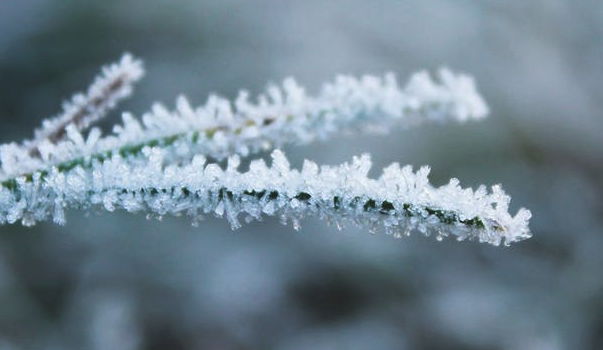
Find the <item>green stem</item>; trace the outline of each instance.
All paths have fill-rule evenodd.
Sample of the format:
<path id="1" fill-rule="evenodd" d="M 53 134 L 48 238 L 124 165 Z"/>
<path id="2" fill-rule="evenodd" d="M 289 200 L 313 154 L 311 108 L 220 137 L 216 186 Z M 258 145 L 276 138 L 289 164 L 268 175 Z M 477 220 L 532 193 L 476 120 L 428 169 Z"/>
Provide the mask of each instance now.
<path id="1" fill-rule="evenodd" d="M 484 221 L 480 217 L 476 216 L 470 219 L 461 219 L 457 213 L 453 211 L 427 207 L 418 206 L 414 204 L 404 203 L 400 208 L 396 208 L 392 202 L 386 200 L 382 201 L 373 199 L 364 199 L 360 197 L 354 197 L 350 203 L 351 208 L 361 206 L 365 212 L 377 212 L 384 215 L 389 215 L 397 213 L 406 217 L 423 217 L 421 214 L 425 212 L 438 218 L 441 224 L 452 225 L 456 223 L 460 223 L 468 227 L 478 229 L 485 229 Z M 279 197 L 279 192 L 275 190 L 270 191 L 266 190 L 259 191 L 251 190 L 245 190 L 241 196 L 236 196 L 235 193 L 225 188 L 218 189 L 218 198 L 221 200 L 226 198 L 232 201 L 237 197 L 248 196 L 253 197 L 259 200 L 263 199 L 274 200 Z M 169 193 L 173 195 L 176 191 L 180 190 L 182 197 L 194 196 L 194 193 L 186 187 L 180 189 L 173 187 L 169 189 L 159 189 L 154 188 L 146 189 L 140 189 L 141 192 L 148 192 L 153 195 L 161 193 Z M 307 192 L 300 192 L 292 198 L 294 198 L 308 204 L 313 197 Z M 337 210 L 341 209 L 342 201 L 341 196 L 334 196 L 332 200 L 334 209 Z M 494 223 L 493 228 L 498 231 L 503 231 L 504 228 Z M 123 194 L 130 192 L 123 190 Z"/>
<path id="2" fill-rule="evenodd" d="M 101 163 L 117 154 L 123 157 L 134 156 L 140 155 L 142 151 L 145 147 L 156 147 L 158 146 L 167 147 L 173 144 L 178 140 L 188 136 L 191 132 L 187 132 L 149 140 L 135 144 L 123 146 L 115 150 L 110 150 L 83 157 L 80 157 L 59 163 L 54 165 L 60 173 L 69 171 L 79 166 L 83 168 L 89 168 L 93 161 L 97 161 Z M 48 175 L 48 170 L 40 170 L 20 175 L 19 177 L 24 177 L 26 182 L 32 182 L 35 173 L 39 173 L 42 179 Z M 13 190 L 17 188 L 17 178 L 5 179 L 0 184 L 4 187 Z M 227 129 L 223 127 L 215 127 L 203 131 L 208 138 L 212 138 L 215 133 L 220 130 Z M 198 143 L 200 131 L 194 131 L 191 136 L 193 143 Z"/>

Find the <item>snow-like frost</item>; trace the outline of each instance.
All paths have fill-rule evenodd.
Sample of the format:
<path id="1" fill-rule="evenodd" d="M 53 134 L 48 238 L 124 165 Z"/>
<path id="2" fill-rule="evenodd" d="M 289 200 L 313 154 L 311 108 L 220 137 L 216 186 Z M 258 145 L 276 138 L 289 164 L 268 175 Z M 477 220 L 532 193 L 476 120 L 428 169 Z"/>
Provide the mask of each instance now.
<path id="1" fill-rule="evenodd" d="M 93 124 L 102 118 L 122 100 L 130 96 L 133 90 L 133 85 L 144 76 L 144 70 L 141 61 L 128 54 L 124 54 L 118 62 L 103 67 L 100 74 L 96 77 L 85 93 L 77 93 L 69 100 L 64 102 L 62 110 L 57 116 L 44 120 L 41 127 L 35 130 L 34 140 L 27 140 L 20 144 L 12 143 L 0 146 L 0 179 L 18 175 L 28 172 L 45 169 L 54 163 L 71 159 L 94 153 L 98 142 L 101 136 L 99 129 L 92 129 L 85 142 L 81 133 Z"/>
<path id="2" fill-rule="evenodd" d="M 438 240 L 451 234 L 459 240 L 474 239 L 493 244 L 508 244 L 530 237 L 528 223 L 531 213 L 523 208 L 514 217 L 508 213 L 509 198 L 498 185 L 489 191 L 482 185 L 476 190 L 462 188 L 454 178 L 446 185 L 435 189 L 428 181 L 429 167 L 417 169 L 395 163 L 386 168 L 378 179 L 367 178 L 372 163 L 366 154 L 338 166 L 320 166 L 307 160 L 300 171 L 292 169 L 286 157 L 278 150 L 273 152 L 270 167 L 262 160 L 252 161 L 247 172 L 239 173 L 240 156 L 289 144 L 299 144 L 327 138 L 336 133 L 385 132 L 395 126 L 408 127 L 425 122 L 464 121 L 486 117 L 488 109 L 470 77 L 441 69 L 435 81 L 427 72 L 415 73 L 402 88 L 393 75 L 353 77 L 339 76 L 331 83 L 325 84 L 317 96 L 311 96 L 290 77 L 279 86 L 272 85 L 252 103 L 244 90 L 233 102 L 212 94 L 203 106 L 192 107 L 185 97 L 178 97 L 174 111 L 156 103 L 141 119 L 124 112 L 122 124 L 115 126 L 111 134 L 103 136 L 97 127 L 84 134 L 84 130 L 101 117 L 121 99 L 129 95 L 133 85 L 143 74 L 142 63 L 126 54 L 120 62 L 106 67 L 85 94 L 78 94 L 65 104 L 62 114 L 44 122 L 34 140 L 0 145 L 0 224 L 20 222 L 27 227 L 47 218 L 59 224 L 65 224 L 65 211 L 69 208 L 92 210 L 143 212 L 152 217 L 187 214 L 195 225 L 203 215 L 225 216 L 233 228 L 241 227 L 240 218 L 247 222 L 260 219 L 263 215 L 276 216 L 297 230 L 303 217 L 315 216 L 342 228 L 348 221 L 357 224 L 372 232 L 382 230 L 397 237 L 416 231 L 435 235 Z M 228 165 L 225 170 L 213 162 L 227 157 Z"/>
<path id="3" fill-rule="evenodd" d="M 149 161 L 142 163 L 133 163 L 117 154 L 103 162 L 94 161 L 89 169 L 79 166 L 62 173 L 54 167 L 42 181 L 38 175 L 30 182 L 20 178 L 16 189 L 0 188 L 0 223 L 22 220 L 26 225 L 51 218 L 58 223 L 65 223 L 65 209 L 74 208 L 115 210 L 122 209 L 132 212 L 143 212 L 158 216 L 187 214 L 197 221 L 201 215 L 213 215 L 227 218 L 233 228 L 240 227 L 239 217 L 247 222 L 265 215 L 276 216 L 298 228 L 300 218 L 314 216 L 336 223 L 339 228 L 346 222 L 356 223 L 372 232 L 381 230 L 398 237 L 415 230 L 427 234 L 434 233 L 438 239 L 452 234 L 459 240 L 476 238 L 480 241 L 497 245 L 503 242 L 507 244 L 531 237 L 528 225 L 530 211 L 521 208 L 514 217 L 508 213 L 509 198 L 499 186 L 493 186 L 489 193 L 483 185 L 475 191 L 461 188 L 455 178 L 447 185 L 437 188 L 430 184 L 427 177 L 430 168 L 424 167 L 415 172 L 410 166 L 400 167 L 396 162 L 386 168 L 378 179 L 367 178 L 371 165 L 370 156 L 363 155 L 338 166 L 320 166 L 310 161 L 305 161 L 301 171 L 290 168 L 289 162 L 283 153 L 277 150 L 272 153 L 272 163 L 269 167 L 263 160 L 252 161 L 248 172 L 238 172 L 239 156 L 230 156 L 226 170 L 213 163 L 208 163 L 204 156 L 195 156 L 186 166 L 166 163 L 166 150 L 146 147 L 142 151 Z"/>
<path id="4" fill-rule="evenodd" d="M 131 54 L 124 54 L 120 61 L 102 68 L 101 74 L 97 76 L 89 87 L 86 93 L 77 93 L 69 100 L 64 102 L 62 112 L 55 117 L 44 120 L 41 128 L 35 131 L 35 141 L 58 138 L 61 131 L 69 124 L 75 124 L 79 130 L 83 130 L 101 118 L 121 100 L 131 95 L 134 83 L 140 80 L 145 73 L 141 61 L 133 58 Z"/>
<path id="5" fill-rule="evenodd" d="M 114 127 L 113 134 L 102 137 L 96 128 L 86 136 L 78 135 L 83 127 L 104 109 L 94 110 L 82 125 L 76 125 L 69 130 L 64 123 L 73 110 L 86 103 L 82 101 L 96 98 L 106 90 L 106 82 L 125 74 L 132 82 L 142 75 L 140 62 L 126 55 L 119 64 L 109 66 L 91 87 L 86 97 L 81 96 L 68 103 L 62 116 L 46 121 L 42 130 L 37 132 L 36 153 L 32 155 L 30 142 L 19 145 L 14 143 L 0 146 L 0 181 L 36 171 L 47 170 L 56 165 L 75 163 L 89 164 L 92 159 L 104 159 L 115 153 L 131 156 L 142 156 L 140 150 L 145 146 L 160 146 L 169 151 L 169 157 L 183 160 L 199 153 L 215 159 L 222 159 L 232 154 L 246 156 L 257 151 L 277 148 L 286 144 L 301 144 L 327 138 L 336 133 L 367 132 L 385 132 L 396 126 L 409 127 L 423 122 L 453 120 L 462 122 L 472 119 L 481 119 L 487 115 L 488 108 L 476 90 L 472 78 L 441 69 L 436 80 L 424 71 L 414 74 L 402 89 L 392 73 L 383 77 L 367 76 L 360 77 L 338 76 L 333 83 L 325 84 L 318 96 L 311 96 L 291 78 L 286 79 L 281 86 L 271 85 L 255 102 L 249 101 L 249 94 L 243 90 L 233 102 L 214 95 L 210 96 L 205 104 L 194 108 L 183 95 L 177 99 L 175 109 L 171 111 L 159 103 L 139 119 L 126 112 L 123 116 L 123 123 Z M 62 124 L 69 133 L 58 142 L 48 138 L 49 133 Z M 110 107 L 117 99 L 130 94 L 130 84 L 124 84 L 105 105 Z"/>

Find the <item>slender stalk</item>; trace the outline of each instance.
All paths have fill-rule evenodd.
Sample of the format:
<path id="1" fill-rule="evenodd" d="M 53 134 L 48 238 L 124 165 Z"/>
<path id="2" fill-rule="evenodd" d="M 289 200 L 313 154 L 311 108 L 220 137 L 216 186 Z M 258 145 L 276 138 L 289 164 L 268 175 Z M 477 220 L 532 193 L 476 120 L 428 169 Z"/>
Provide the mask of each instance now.
<path id="1" fill-rule="evenodd" d="M 204 105 L 193 108 L 184 97 L 178 98 L 173 112 L 158 104 L 139 119 L 124 112 L 123 123 L 114 127 L 113 133 L 103 137 L 96 127 L 85 136 L 81 132 L 101 117 L 122 98 L 130 94 L 132 83 L 142 76 L 142 65 L 126 54 L 119 63 L 105 68 L 85 95 L 77 95 L 66 105 L 61 116 L 45 121 L 34 141 L 0 145 L 0 224 L 19 222 L 28 226 L 50 218 L 60 224 L 65 223 L 65 210 L 71 208 L 116 210 L 121 209 L 131 212 L 146 212 L 148 216 L 190 215 L 194 223 L 203 215 L 225 216 L 233 228 L 240 227 L 239 217 L 259 220 L 264 215 L 279 216 L 284 223 L 290 221 L 297 230 L 302 217 L 315 216 L 337 224 L 352 222 L 373 232 L 380 229 L 397 237 L 417 231 L 427 234 L 434 233 L 438 239 L 452 234 L 459 240 L 474 239 L 496 245 L 520 241 L 531 236 L 528 225 L 531 213 L 522 207 L 514 217 L 508 211 L 509 198 L 497 184 L 488 191 L 484 185 L 475 190 L 461 188 L 456 178 L 438 188 L 431 186 L 427 177 L 430 168 L 424 167 L 415 172 L 410 166 L 401 167 L 396 163 L 384 169 L 380 179 L 367 178 L 371 164 L 369 156 L 364 155 L 335 167 L 322 166 L 306 161 L 301 171 L 291 169 L 285 155 L 275 149 L 270 168 L 261 160 L 252 161 L 248 172 L 238 172 L 239 157 L 289 144 L 300 144 L 325 139 L 337 133 L 385 132 L 396 126 L 409 127 L 425 122 L 464 121 L 484 118 L 488 111 L 471 78 L 442 69 L 436 82 L 425 71 L 414 74 L 402 89 L 391 74 L 384 77 L 365 76 L 361 78 L 340 76 L 333 83 L 325 84 L 317 96 L 309 96 L 291 79 L 285 80 L 281 87 L 271 86 L 253 103 L 244 90 L 234 102 L 212 95 Z M 206 159 L 219 160 L 228 157 L 228 167 L 224 169 Z"/>
<path id="2" fill-rule="evenodd" d="M 415 74 L 404 88 L 399 88 L 396 79 L 390 74 L 383 78 L 367 76 L 361 78 L 339 77 L 333 83 L 325 85 L 318 97 L 310 97 L 291 79 L 286 80 L 281 88 L 273 86 L 269 87 L 266 95 L 260 95 L 257 103 L 248 102 L 248 93 L 244 92 L 233 102 L 211 95 L 205 105 L 193 109 L 184 97 L 178 98 L 174 112 L 158 104 L 139 120 L 128 114 L 124 114 L 124 124 L 116 126 L 114 134 L 87 140 L 75 128 L 69 133 L 65 127 L 65 140 L 56 145 L 51 142 L 43 142 L 37 147 L 43 159 L 33 159 L 18 147 L 10 145 L 0 146 L 0 155 L 3 161 L 0 170 L 0 180 L 8 184 L 20 175 L 29 178 L 36 172 L 44 173 L 53 167 L 70 169 L 75 164 L 85 165 L 90 160 L 101 160 L 117 153 L 138 157 L 143 146 L 169 146 L 175 158 L 187 158 L 199 153 L 220 160 L 232 154 L 248 155 L 263 150 L 271 149 L 288 144 L 301 144 L 327 138 L 336 133 L 385 132 L 396 126 L 408 127 L 425 122 L 439 122 L 447 120 L 463 121 L 483 118 L 488 110 L 470 78 L 443 70 L 440 73 L 440 82 L 433 81 L 430 76 L 422 72 Z"/>
<path id="3" fill-rule="evenodd" d="M 146 147 L 142 151 L 148 159 L 146 163 L 134 164 L 117 154 L 102 163 L 93 161 L 89 170 L 79 166 L 60 172 L 55 168 L 43 179 L 37 173 L 29 183 L 21 178 L 16 182 L 15 187 L 0 190 L 0 209 L 0 222 L 13 222 L 20 219 L 26 226 L 51 217 L 58 223 L 64 223 L 64 210 L 68 208 L 103 208 L 110 211 L 121 208 L 131 212 L 144 212 L 152 216 L 177 215 L 186 214 L 197 220 L 201 215 L 210 214 L 227 218 L 233 228 L 240 227 L 239 218 L 242 214 L 246 220 L 260 219 L 262 215 L 279 216 L 284 222 L 291 221 L 297 228 L 302 217 L 313 216 L 337 223 L 352 222 L 371 231 L 383 230 L 395 236 L 402 236 L 414 230 L 427 234 L 434 232 L 438 239 L 452 234 L 460 240 L 471 238 L 497 245 L 503 240 L 506 244 L 530 237 L 527 222 L 530 213 L 523 209 L 514 217 L 507 212 L 509 198 L 496 185 L 489 194 L 482 186 L 476 191 L 460 188 L 456 180 L 445 186 L 438 188 L 431 186 L 427 179 L 428 167 L 415 172 L 409 167 L 400 168 L 396 163 L 387 168 L 379 179 L 369 179 L 366 175 L 371 166 L 369 156 L 355 157 L 352 163 L 345 163 L 335 167 L 320 167 L 307 160 L 301 172 L 290 168 L 285 156 L 279 151 L 273 152 L 272 166 L 267 167 L 263 161 L 252 161 L 249 172 L 241 173 L 237 171 L 239 161 L 237 157 L 229 158 L 228 168 L 224 170 L 212 162 L 207 164 L 204 157 L 195 157 L 191 163 L 183 165 L 165 165 L 166 153 L 163 149 Z"/>
<path id="4" fill-rule="evenodd" d="M 67 127 L 72 124 L 78 130 L 82 131 L 104 118 L 110 110 L 114 109 L 120 101 L 131 95 L 134 83 L 140 80 L 144 74 L 141 61 L 135 59 L 129 54 L 124 54 L 120 61 L 104 67 L 101 72 L 94 80 L 85 94 L 77 93 L 68 101 L 63 104 L 63 110 L 56 117 L 45 120 L 42 127 L 35 131 L 35 139 L 25 143 L 29 150 L 29 154 L 33 157 L 41 157 L 39 146 L 42 141 L 48 141 L 53 144 L 57 144 L 65 139 L 67 135 Z"/>

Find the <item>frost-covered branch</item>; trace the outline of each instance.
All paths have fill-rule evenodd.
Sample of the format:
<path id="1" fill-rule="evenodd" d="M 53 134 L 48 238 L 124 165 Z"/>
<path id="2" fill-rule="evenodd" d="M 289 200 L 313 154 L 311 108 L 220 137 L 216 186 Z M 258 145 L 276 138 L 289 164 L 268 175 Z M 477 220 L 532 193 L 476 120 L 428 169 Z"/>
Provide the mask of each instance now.
<path id="1" fill-rule="evenodd" d="M 77 130 L 82 131 L 100 120 L 112 109 L 116 107 L 119 101 L 131 95 L 134 84 L 144 76 L 144 70 L 141 61 L 133 58 L 130 54 L 124 54 L 118 62 L 103 67 L 100 73 L 89 87 L 86 93 L 76 93 L 70 100 L 63 103 L 63 110 L 55 117 L 44 120 L 41 128 L 36 130 L 34 140 L 24 142 L 31 156 L 40 157 L 38 147 L 41 142 L 45 141 L 56 144 L 64 140 L 67 134 L 67 127 L 72 124 Z"/>
<path id="2" fill-rule="evenodd" d="M 206 214 L 227 218 L 233 228 L 238 228 L 240 216 L 247 221 L 261 219 L 262 215 L 279 216 L 284 223 L 289 221 L 298 229 L 300 219 L 306 216 L 316 216 L 336 223 L 353 222 L 373 232 L 381 228 L 395 236 L 402 236 L 414 230 L 428 234 L 432 232 L 439 238 L 452 234 L 459 240 L 475 238 L 480 241 L 497 245 L 503 242 L 507 244 L 530 237 L 528 222 L 531 213 L 523 208 L 513 217 L 508 212 L 509 198 L 499 186 L 494 186 L 489 194 L 483 185 L 475 191 L 461 188 L 457 179 L 444 186 L 435 189 L 428 181 L 429 168 L 423 167 L 415 173 L 409 165 L 402 168 L 396 163 L 385 168 L 379 179 L 367 178 L 371 165 L 369 155 L 355 157 L 352 162 L 333 167 L 319 166 L 306 160 L 301 171 L 291 169 L 285 155 L 277 150 L 272 153 L 272 164 L 269 168 L 262 160 L 252 161 L 248 172 L 238 172 L 239 156 L 230 157 L 226 171 L 213 163 L 207 163 L 205 156 L 197 156 L 187 165 L 166 165 L 166 153 L 163 149 L 145 147 L 142 151 L 149 161 L 137 164 L 116 154 L 102 163 L 94 159 L 89 168 L 78 166 L 62 173 L 54 167 L 43 180 L 38 174 L 29 182 L 21 177 L 14 188 L 0 188 L 0 223 L 21 220 L 26 226 L 51 217 L 58 223 L 64 223 L 64 210 L 69 207 L 86 209 L 103 208 L 107 210 L 124 209 L 130 212 L 145 212 L 158 216 L 187 214 L 195 220 Z"/>
<path id="3" fill-rule="evenodd" d="M 83 130 L 131 92 L 131 85 L 143 75 L 141 62 L 126 54 L 119 63 L 105 68 L 86 95 L 76 95 L 59 117 L 46 121 L 34 141 L 0 145 L 0 224 L 20 221 L 27 226 L 51 218 L 58 223 L 65 223 L 65 210 L 69 208 L 123 210 L 155 216 L 188 214 L 195 222 L 204 215 L 226 216 L 233 228 L 240 227 L 239 218 L 260 220 L 263 215 L 275 215 L 297 228 L 302 217 L 316 216 L 338 224 L 353 222 L 373 232 L 380 228 L 397 237 L 415 230 L 441 238 L 452 234 L 459 240 L 471 238 L 497 245 L 503 242 L 507 244 L 530 237 L 528 222 L 531 213 L 523 208 L 513 217 L 508 212 L 509 198 L 499 186 L 493 186 L 489 193 L 483 185 L 476 190 L 461 188 L 456 179 L 438 189 L 429 184 L 427 166 L 414 173 L 411 167 L 394 164 L 386 168 L 378 180 L 366 177 L 371 165 L 368 155 L 335 167 L 319 166 L 307 160 L 301 171 L 290 169 L 288 161 L 280 151 L 274 151 L 270 168 L 261 160 L 252 161 L 248 172 L 238 172 L 239 157 L 289 144 L 301 144 L 327 138 L 337 133 L 384 132 L 394 127 L 408 127 L 425 122 L 464 121 L 484 118 L 488 111 L 471 78 L 442 69 L 435 81 L 425 71 L 414 74 L 402 88 L 393 75 L 355 77 L 341 76 L 323 87 L 317 96 L 309 96 L 293 79 L 286 79 L 281 87 L 271 86 L 252 103 L 247 92 L 241 92 L 234 102 L 212 95 L 204 105 L 193 108 L 184 97 L 178 98 L 173 112 L 157 103 L 140 120 L 127 113 L 123 113 L 123 123 L 114 127 L 113 133 L 103 137 L 97 127 L 85 135 Z M 226 171 L 212 161 L 229 158 Z"/>
<path id="4" fill-rule="evenodd" d="M 425 72 L 416 73 L 402 89 L 392 74 L 383 77 L 365 76 L 359 79 L 342 75 L 332 83 L 325 85 L 316 97 L 309 96 L 293 79 L 286 79 L 281 87 L 271 86 L 255 103 L 248 100 L 248 92 L 241 92 L 234 103 L 212 94 L 205 105 L 193 109 L 185 97 L 178 98 L 175 110 L 171 111 L 159 104 L 154 105 L 151 111 L 138 120 L 129 114 L 123 115 L 123 124 L 115 127 L 113 134 L 104 137 L 94 128 L 86 138 L 75 126 L 65 127 L 66 139 L 58 144 L 46 140 L 37 146 L 40 156 L 35 158 L 22 146 L 16 144 L 0 145 L 0 179 L 6 184 L 22 174 L 31 179 L 36 171 L 43 175 L 53 166 L 62 171 L 80 165 L 86 167 L 94 160 L 102 161 L 116 154 L 131 157 L 139 157 L 144 146 L 161 147 L 173 158 L 189 158 L 196 154 L 202 154 L 215 159 L 222 159 L 234 153 L 244 156 L 260 150 L 266 150 L 289 144 L 300 144 L 326 138 L 337 133 L 364 132 L 384 132 L 396 126 L 407 127 L 420 123 L 450 120 L 462 121 L 484 118 L 489 110 L 476 90 L 472 79 L 464 75 L 456 75 L 443 68 L 439 73 L 439 78 L 436 82 Z"/>

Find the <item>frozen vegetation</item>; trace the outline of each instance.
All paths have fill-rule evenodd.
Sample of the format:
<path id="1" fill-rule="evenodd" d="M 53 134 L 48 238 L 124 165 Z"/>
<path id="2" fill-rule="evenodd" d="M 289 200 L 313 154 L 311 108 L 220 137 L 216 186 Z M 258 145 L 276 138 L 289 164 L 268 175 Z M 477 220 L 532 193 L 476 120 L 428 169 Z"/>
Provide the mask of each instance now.
<path id="1" fill-rule="evenodd" d="M 393 127 L 407 128 L 426 122 L 482 120 L 487 114 L 488 108 L 476 90 L 472 78 L 442 69 L 435 80 L 424 71 L 415 74 L 401 87 L 393 75 L 353 77 L 341 76 L 323 86 L 318 95 L 310 96 L 292 79 L 286 79 L 281 86 L 271 86 L 253 102 L 245 90 L 232 102 L 212 94 L 203 106 L 192 107 L 184 96 L 177 99 L 175 111 L 158 104 L 139 119 L 127 113 L 123 113 L 123 123 L 115 126 L 112 133 L 103 137 L 99 128 L 87 129 L 132 92 L 132 85 L 143 76 L 142 63 L 126 54 L 119 62 L 106 67 L 85 94 L 78 94 L 65 104 L 59 115 L 44 122 L 32 140 L 0 146 L 0 224 L 20 222 L 27 226 L 49 218 L 60 224 L 65 223 L 65 208 L 121 210 L 155 216 L 187 214 L 195 225 L 203 215 L 225 216 L 234 229 L 240 226 L 239 220 L 259 220 L 263 215 L 278 216 L 298 230 L 300 219 L 308 215 L 323 218 L 339 227 L 350 221 L 373 232 L 381 230 L 398 237 L 417 231 L 440 238 L 451 235 L 461 240 L 474 238 L 495 245 L 519 241 L 531 237 L 528 225 L 531 212 L 522 208 L 514 216 L 508 213 L 509 198 L 497 184 L 488 191 L 484 185 L 475 190 L 461 188 L 456 178 L 438 189 L 428 182 L 429 167 L 417 169 L 395 163 L 385 168 L 378 179 L 367 178 L 371 165 L 370 156 L 362 155 L 338 166 L 321 166 L 306 160 L 301 171 L 290 168 L 287 158 L 278 148 L 287 144 L 302 144 L 324 139 L 336 133 L 383 133 Z M 253 160 L 247 172 L 239 172 L 240 157 L 272 149 L 272 164 L 268 167 L 263 160 Z M 222 159 L 229 159 L 225 170 L 218 165 Z"/>

